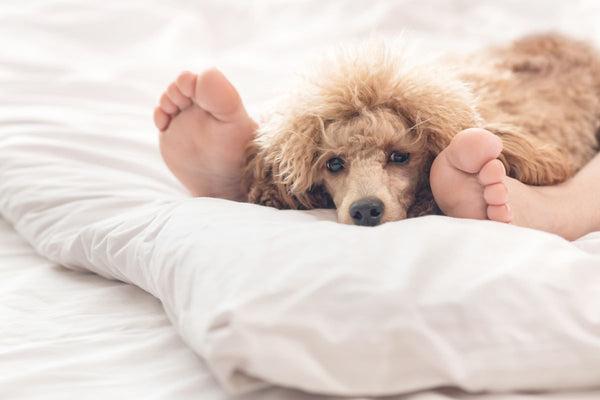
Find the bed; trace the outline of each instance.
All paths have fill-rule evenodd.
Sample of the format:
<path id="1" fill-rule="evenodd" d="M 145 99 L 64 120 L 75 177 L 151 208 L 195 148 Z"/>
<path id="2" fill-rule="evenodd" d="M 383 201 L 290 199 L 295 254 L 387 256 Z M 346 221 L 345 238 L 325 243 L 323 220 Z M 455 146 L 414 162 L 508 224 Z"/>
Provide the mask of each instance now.
<path id="1" fill-rule="evenodd" d="M 590 0 L 550 6 L 543 2 L 383 1 L 367 5 L 358 1 L 263 1 L 248 3 L 229 1 L 173 1 L 89 2 L 48 0 L 0 4 L 0 237 L 0 397 L 10 399 L 120 398 L 169 399 L 260 399 L 371 398 L 379 394 L 402 400 L 600 399 L 600 281 L 600 233 L 593 233 L 572 244 L 552 235 L 478 221 L 454 221 L 439 216 L 366 230 L 336 225 L 329 211 L 298 213 L 209 199 L 191 199 L 162 165 L 151 120 L 152 109 L 162 88 L 182 69 L 198 70 L 216 64 L 232 79 L 257 119 L 301 66 L 337 42 L 378 34 L 394 36 L 402 32 L 420 57 L 434 57 L 444 51 L 466 51 L 535 30 L 556 29 L 600 42 L 600 6 Z M 407 246 L 426 249 L 417 239 L 433 231 L 438 235 L 427 251 L 414 253 L 413 264 L 424 267 L 390 271 L 385 263 L 372 265 L 351 248 L 354 241 L 401 235 Z M 443 243 L 458 231 L 474 238 L 452 254 L 465 263 L 447 260 L 448 278 L 436 262 L 438 254 L 451 251 Z M 493 242 L 497 251 L 516 249 L 502 264 L 485 265 L 478 245 Z M 428 290 L 413 292 L 371 276 L 374 268 L 382 278 L 393 277 Z M 346 242 L 345 250 L 317 248 L 319 240 L 336 235 Z M 450 272 L 461 273 L 465 297 L 447 297 L 459 278 Z M 333 262 L 341 257 L 369 267 L 352 271 Z M 289 250 L 300 243 L 306 252 L 289 263 Z M 458 340 L 470 323 L 480 328 L 465 341 Z M 312 341 L 281 339 L 306 337 L 306 332 L 324 334 Z M 418 332 L 409 340 L 386 332 Z M 411 362 L 390 358 L 390 354 L 411 354 Z M 509 354 L 513 344 L 528 344 L 521 353 Z M 480 304 L 476 314 L 465 314 L 466 304 Z M 341 320 L 352 309 L 357 325 Z M 471 353 L 456 352 L 466 345 L 480 347 Z M 389 322 L 388 330 L 371 329 L 383 320 Z M 272 265 L 289 265 L 279 276 Z M 245 274 L 240 261 L 257 269 Z M 400 317 L 369 311 L 390 310 Z M 490 267 L 490 274 L 482 275 L 476 270 Z M 521 318 L 507 319 L 521 308 Z M 296 291 L 302 281 L 310 290 Z M 270 277 L 257 281 L 254 272 Z M 321 262 L 334 266 L 323 272 Z M 424 336 L 424 326 L 436 327 Z M 372 356 L 378 368 L 365 361 Z M 350 308 L 338 307 L 342 298 Z M 313 320 L 323 314 L 331 320 Z M 343 365 L 326 363 L 343 359 Z"/>

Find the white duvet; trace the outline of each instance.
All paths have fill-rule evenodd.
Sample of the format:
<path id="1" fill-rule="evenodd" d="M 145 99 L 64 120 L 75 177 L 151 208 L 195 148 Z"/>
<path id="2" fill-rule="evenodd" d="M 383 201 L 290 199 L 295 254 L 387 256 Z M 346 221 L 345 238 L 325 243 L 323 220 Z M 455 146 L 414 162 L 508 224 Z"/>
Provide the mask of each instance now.
<path id="1" fill-rule="evenodd" d="M 422 30 L 412 34 L 435 50 L 445 47 L 467 49 L 508 34 L 491 29 L 473 32 L 457 16 L 518 23 L 524 11 L 512 3 L 492 9 L 493 4 L 384 2 L 366 8 L 359 2 L 331 2 L 327 7 L 311 1 L 296 3 L 262 2 L 253 7 L 215 2 L 183 3 L 178 7 L 140 2 L 81 5 L 77 2 L 32 2 L 30 6 L 5 6 L 0 30 L 3 90 L 0 94 L 0 213 L 42 256 L 72 269 L 86 270 L 136 285 L 160 299 L 172 324 L 188 346 L 202 358 L 224 392 L 212 386 L 197 398 L 222 398 L 225 393 L 248 393 L 252 397 L 292 398 L 312 396 L 278 389 L 256 390 L 281 386 L 312 393 L 346 396 L 404 395 L 408 398 L 508 398 L 506 394 L 470 395 L 455 390 L 427 391 L 439 387 L 456 387 L 469 392 L 558 391 L 547 398 L 599 398 L 600 374 L 600 232 L 571 243 L 545 233 L 489 222 L 427 217 L 367 228 L 336 224 L 330 211 L 284 211 L 214 199 L 189 199 L 160 162 L 150 121 L 152 101 L 177 70 L 217 63 L 241 86 L 243 95 L 255 109 L 277 91 L 290 70 L 311 52 L 339 39 L 364 35 L 376 28 L 383 32 L 397 33 L 400 18 Z M 591 3 L 543 9 L 554 25 L 576 33 L 597 28 Z M 426 25 L 433 11 L 448 13 L 438 24 Z M 17 47 L 8 39 L 18 33 L 23 39 Z M 531 28 L 521 23 L 512 34 Z M 532 20 L 539 28 L 549 20 Z M 6 387 L 19 384 L 5 379 Z M 202 364 L 190 364 L 202 372 Z"/>

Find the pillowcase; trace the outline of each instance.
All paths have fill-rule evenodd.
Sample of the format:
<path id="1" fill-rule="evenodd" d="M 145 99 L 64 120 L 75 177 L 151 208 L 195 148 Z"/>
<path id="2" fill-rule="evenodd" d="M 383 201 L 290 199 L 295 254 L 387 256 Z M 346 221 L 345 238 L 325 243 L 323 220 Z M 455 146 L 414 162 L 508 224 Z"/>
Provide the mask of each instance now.
<path id="1" fill-rule="evenodd" d="M 395 394 L 442 386 L 457 386 L 469 391 L 554 390 L 597 386 L 600 376 L 600 235 L 594 233 L 573 244 L 551 234 L 487 221 L 462 220 L 433 216 L 391 223 L 372 228 L 340 225 L 329 210 L 286 211 L 217 199 L 188 198 L 163 167 L 152 142 L 126 135 L 85 134 L 57 128 L 52 134 L 31 132 L 0 138 L 0 213 L 43 255 L 70 268 L 82 269 L 135 284 L 159 298 L 172 322 L 188 345 L 204 359 L 223 387 L 234 393 L 246 392 L 272 384 L 326 394 L 350 396 Z"/>

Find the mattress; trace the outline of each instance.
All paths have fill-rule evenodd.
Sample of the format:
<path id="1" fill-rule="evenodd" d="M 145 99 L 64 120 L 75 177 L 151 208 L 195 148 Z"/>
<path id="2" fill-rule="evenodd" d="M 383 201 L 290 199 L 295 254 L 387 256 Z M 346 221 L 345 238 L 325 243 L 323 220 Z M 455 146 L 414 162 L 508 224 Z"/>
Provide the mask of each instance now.
<path id="1" fill-rule="evenodd" d="M 59 134 L 62 141 L 86 135 L 88 143 L 102 145 L 112 138 L 124 147 L 135 145 L 139 156 L 135 180 L 147 174 L 168 197 L 185 199 L 185 192 L 161 164 L 156 147 L 156 136 L 151 123 L 152 108 L 163 87 L 182 69 L 198 70 L 216 64 L 237 84 L 247 104 L 257 118 L 270 101 L 283 90 L 297 68 L 338 42 L 378 34 L 393 36 L 403 32 L 422 57 L 432 57 L 444 51 L 468 51 L 488 42 L 498 42 L 528 31 L 555 28 L 600 42 L 599 7 L 593 0 L 548 6 L 545 2 L 448 2 L 382 1 L 368 6 L 358 1 L 317 2 L 264 1 L 249 3 L 212 1 L 194 2 L 180 1 L 82 2 L 50 0 L 0 4 L 0 141 L 6 145 L 22 134 L 43 140 Z M 0 394 L 3 398 L 22 399 L 104 398 L 111 396 L 136 398 L 219 399 L 229 398 L 203 360 L 181 339 L 156 297 L 134 286 L 87 272 L 69 270 L 38 255 L 4 219 L 0 224 L 0 270 L 3 275 L 0 306 Z M 600 391 L 586 389 L 549 393 L 469 394 L 457 389 L 435 389 L 402 395 L 397 398 L 414 400 L 433 399 L 598 399 Z M 279 388 L 267 388 L 237 398 L 308 399 L 325 397 Z M 108 156 L 97 163 L 112 162 Z"/>

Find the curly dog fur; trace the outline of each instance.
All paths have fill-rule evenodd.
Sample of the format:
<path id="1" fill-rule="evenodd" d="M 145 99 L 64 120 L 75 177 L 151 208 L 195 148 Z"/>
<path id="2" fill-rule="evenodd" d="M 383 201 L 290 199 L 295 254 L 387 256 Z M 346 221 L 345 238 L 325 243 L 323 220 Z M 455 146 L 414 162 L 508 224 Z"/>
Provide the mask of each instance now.
<path id="1" fill-rule="evenodd" d="M 589 161 L 598 151 L 600 120 L 600 55 L 588 44 L 556 34 L 544 34 L 522 38 L 505 47 L 489 48 L 458 60 L 446 60 L 435 66 L 408 67 L 397 54 L 385 46 L 368 45 L 357 51 L 343 53 L 302 86 L 259 129 L 259 137 L 248 147 L 248 161 L 243 180 L 249 201 L 279 208 L 337 208 L 339 222 L 353 223 L 349 210 L 354 202 L 363 198 L 379 198 L 384 206 L 381 223 L 438 212 L 428 184 L 429 169 L 435 156 L 445 148 L 457 132 L 470 127 L 482 127 L 495 133 L 503 140 L 504 150 L 500 158 L 510 176 L 530 185 L 550 185 L 564 181 Z M 334 157 L 344 160 L 344 168 L 337 173 L 327 170 L 327 161 Z M 401 164 L 389 162 L 393 150 L 411 155 L 408 161 Z"/>

